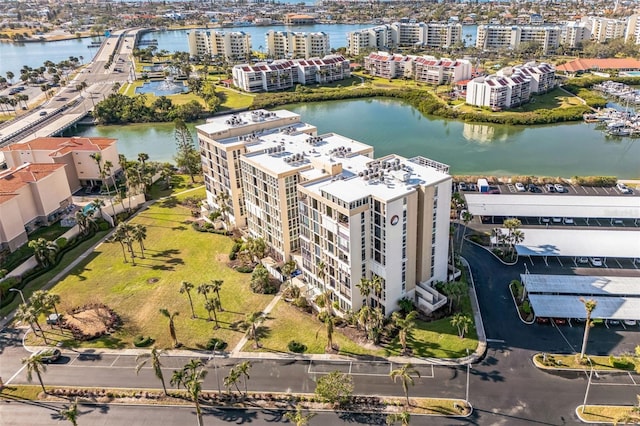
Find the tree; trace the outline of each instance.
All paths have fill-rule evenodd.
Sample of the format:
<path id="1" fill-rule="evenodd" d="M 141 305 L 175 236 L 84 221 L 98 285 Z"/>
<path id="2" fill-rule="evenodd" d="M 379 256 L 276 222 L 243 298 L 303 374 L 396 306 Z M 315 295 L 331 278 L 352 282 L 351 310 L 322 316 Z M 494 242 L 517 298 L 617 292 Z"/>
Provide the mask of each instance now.
<path id="1" fill-rule="evenodd" d="M 333 315 L 332 304 L 332 290 L 327 289 L 316 297 L 315 301 L 317 305 L 325 310 L 326 315 L 331 316 Z"/>
<path id="2" fill-rule="evenodd" d="M 133 224 L 131 230 L 131 238 L 139 243 L 141 252 L 141 257 L 144 258 L 144 251 L 145 249 L 143 241 L 147 238 L 147 229 L 144 225 L 140 224 Z"/>
<path id="3" fill-rule="evenodd" d="M 197 417 L 198 425 L 203 426 L 203 421 L 201 408 L 199 398 L 202 391 L 202 383 L 207 374 L 204 364 L 201 360 L 193 359 L 184 366 L 182 370 L 175 371 L 171 379 L 171 384 L 177 387 L 184 386 L 189 396 L 195 405 Z"/>
<path id="4" fill-rule="evenodd" d="M 222 312 L 224 310 L 221 304 L 221 300 L 219 292 L 224 282 L 223 280 L 212 280 L 210 286 L 211 291 L 215 293 L 216 294 L 217 302 L 217 309 Z"/>
<path id="5" fill-rule="evenodd" d="M 457 328 L 458 332 L 458 336 L 462 339 L 468 331 L 469 327 L 473 325 L 473 320 L 467 315 L 461 313 L 457 313 L 451 318 L 450 323 L 451 325 Z"/>
<path id="6" fill-rule="evenodd" d="M 296 411 L 289 411 L 285 413 L 286 419 L 297 426 L 307 426 L 311 418 L 312 418 L 317 414 L 313 413 L 304 413 L 302 409 L 301 405 L 297 404 L 296 407 Z"/>
<path id="7" fill-rule="evenodd" d="M 217 312 L 218 300 L 216 299 L 207 299 L 205 302 L 204 306 L 208 314 L 209 320 L 210 321 L 215 320 L 215 325 L 214 329 L 218 329 L 219 325 L 217 316 Z M 210 317 L 212 312 L 213 312 L 214 318 Z"/>
<path id="8" fill-rule="evenodd" d="M 371 281 L 364 277 L 362 277 L 359 283 L 356 283 L 356 286 L 360 292 L 365 301 L 364 305 L 368 307 L 369 297 L 371 293 Z"/>
<path id="9" fill-rule="evenodd" d="M 154 347 L 149 353 L 145 353 L 137 355 L 136 360 L 137 364 L 136 369 L 136 374 L 138 374 L 141 368 L 142 368 L 146 365 L 148 361 L 151 361 L 151 365 L 154 371 L 155 376 L 161 381 L 162 386 L 165 396 L 168 395 L 165 382 L 164 376 L 162 370 L 162 364 L 160 360 L 160 356 L 164 354 L 164 350 L 159 350 Z"/>
<path id="10" fill-rule="evenodd" d="M 460 243 L 460 248 L 459 250 L 461 254 L 464 242 L 464 238 L 465 236 L 468 223 L 473 219 L 473 215 L 467 211 L 462 212 L 462 220 L 464 224 L 464 226 L 462 232 Z"/>
<path id="11" fill-rule="evenodd" d="M 296 270 L 296 265 L 295 261 L 291 260 L 289 261 L 288 261 L 282 266 L 281 271 L 285 279 L 285 283 L 288 281 L 290 281 L 292 273 Z"/>
<path id="12" fill-rule="evenodd" d="M 208 295 L 211 291 L 211 287 L 209 283 L 204 283 L 197 286 L 197 293 L 203 295 L 206 303 L 209 300 Z"/>
<path id="13" fill-rule="evenodd" d="M 588 339 L 589 332 L 590 328 L 594 325 L 591 319 L 592 313 L 595 309 L 597 305 L 597 301 L 592 299 L 587 300 L 581 297 L 579 300 L 583 303 L 586 313 L 586 319 L 582 345 L 580 356 L 580 359 L 583 359 L 585 355 Z"/>
<path id="14" fill-rule="evenodd" d="M 56 316 L 56 322 L 58 326 L 60 326 L 61 318 L 60 314 L 58 313 L 57 306 L 60 303 L 61 299 L 60 295 L 47 292 L 48 291 L 43 291 L 42 302 L 44 306 L 44 312 L 49 312 L 53 309 Z"/>
<path id="15" fill-rule="evenodd" d="M 411 417 L 409 412 L 405 410 L 403 412 L 397 413 L 389 414 L 386 419 L 386 424 L 389 425 L 393 425 L 397 423 L 398 422 L 400 422 L 402 426 L 409 426 L 410 420 Z"/>
<path id="16" fill-rule="evenodd" d="M 334 371 L 318 379 L 315 391 L 316 395 L 326 402 L 340 406 L 346 404 L 350 399 L 353 393 L 354 388 L 352 376 L 346 374 L 339 371 Z"/>
<path id="17" fill-rule="evenodd" d="M 33 306 L 22 303 L 18 307 L 15 314 L 15 318 L 18 320 L 29 324 L 34 335 L 38 335 L 34 324 L 36 324 L 39 330 L 40 327 L 37 321 L 38 317 L 37 309 Z M 44 338 L 44 331 L 43 333 L 42 333 Z M 46 343 L 46 337 L 45 340 Z"/>
<path id="18" fill-rule="evenodd" d="M 223 379 L 223 383 L 226 388 L 228 393 L 231 394 L 231 388 L 234 387 L 236 388 L 239 394 L 241 393 L 239 388 L 238 383 L 240 379 L 240 375 L 237 369 L 233 368 L 231 368 L 227 376 Z"/>
<path id="19" fill-rule="evenodd" d="M 524 233 L 519 229 L 521 225 L 521 220 L 513 218 L 511 219 L 507 219 L 503 222 L 503 226 L 507 229 L 508 232 L 506 238 L 506 242 L 509 244 L 510 248 L 509 252 L 512 257 L 515 252 L 515 245 L 518 244 L 524 240 Z"/>
<path id="20" fill-rule="evenodd" d="M 105 204 L 104 200 L 96 198 L 88 204 L 91 206 L 93 212 L 97 210 L 99 214 L 98 215 L 99 218 L 102 218 L 102 209 L 105 205 Z"/>
<path id="21" fill-rule="evenodd" d="M 332 341 L 334 331 L 335 321 L 333 315 L 327 314 L 324 319 L 324 323 L 326 327 L 327 339 L 327 344 L 325 348 L 327 351 L 331 351 L 334 349 L 333 344 L 333 339 Z M 316 332 L 316 340 L 319 332 L 322 327 Z"/>
<path id="22" fill-rule="evenodd" d="M 412 311 L 403 318 L 399 312 L 394 312 L 392 315 L 395 325 L 399 330 L 398 336 L 402 347 L 402 353 L 404 356 L 407 352 L 407 339 L 415 328 L 416 325 L 415 320 L 418 314 L 417 311 Z"/>
<path id="23" fill-rule="evenodd" d="M 195 183 L 195 175 L 201 172 L 201 157 L 199 152 L 194 145 L 193 138 L 190 132 L 183 121 L 177 118 L 174 122 L 175 126 L 174 135 L 177 146 L 177 152 L 174 158 L 178 167 L 186 171 L 190 176 L 192 183 Z"/>
<path id="24" fill-rule="evenodd" d="M 188 298 L 192 314 L 192 318 L 196 318 L 196 315 L 194 310 L 192 298 L 190 293 L 194 286 L 192 283 L 186 281 L 182 281 L 181 285 L 180 290 L 179 290 L 181 294 L 185 294 L 186 293 Z"/>
<path id="25" fill-rule="evenodd" d="M 269 293 L 269 282 L 270 278 L 269 273 L 265 267 L 261 264 L 258 264 L 254 269 L 251 276 L 250 286 L 251 290 L 257 293 Z M 275 294 L 275 291 L 270 292 Z"/>
<path id="26" fill-rule="evenodd" d="M 255 349 L 260 348 L 259 338 L 258 333 L 258 325 L 264 320 L 263 313 L 259 311 L 251 313 L 247 317 L 245 323 L 248 327 L 249 331 L 249 337 L 253 339 L 255 343 Z"/>
<path id="27" fill-rule="evenodd" d="M 77 405 L 77 397 L 73 403 L 65 408 L 61 409 L 58 413 L 61 418 L 70 422 L 73 426 L 77 426 L 77 419 L 80 413 L 79 413 Z"/>
<path id="28" fill-rule="evenodd" d="M 43 357 L 47 355 L 47 351 L 34 354 L 29 357 L 22 359 L 22 364 L 26 365 L 27 375 L 27 380 L 30 384 L 33 379 L 33 374 L 35 373 L 41 386 L 44 393 L 47 394 L 47 391 L 44 385 L 42 378 L 42 373 L 47 371 L 46 365 L 43 360 Z"/>
<path id="29" fill-rule="evenodd" d="M 44 268 L 48 267 L 52 264 L 58 249 L 57 245 L 53 241 L 49 241 L 43 238 L 39 238 L 34 240 L 29 241 L 28 246 L 30 248 L 33 250 L 36 261 L 38 265 Z"/>
<path id="30" fill-rule="evenodd" d="M 174 318 L 179 315 L 178 311 L 171 313 L 165 308 L 161 308 L 159 311 L 162 315 L 169 319 L 169 330 L 171 338 L 172 339 L 174 348 L 176 348 L 180 346 L 176 336 L 176 332 L 175 327 Z"/>
<path id="31" fill-rule="evenodd" d="M 220 191 L 216 197 L 216 203 L 218 204 L 218 208 L 222 216 L 227 230 L 230 230 L 231 227 L 229 214 L 232 210 L 229 204 L 230 197 L 228 193 L 224 191 Z"/>
<path id="32" fill-rule="evenodd" d="M 409 406 L 410 405 L 409 394 L 409 390 L 408 385 L 410 384 L 413 386 L 415 383 L 412 375 L 416 375 L 419 379 L 421 377 L 419 371 L 417 371 L 411 363 L 407 363 L 399 369 L 393 370 L 389 374 L 395 384 L 397 378 L 400 378 L 405 396 L 406 400 L 406 405 Z"/>
<path id="33" fill-rule="evenodd" d="M 249 372 L 252 366 L 251 362 L 249 361 L 244 361 L 234 367 L 239 375 L 239 376 L 243 378 L 244 386 L 244 390 L 245 398 L 248 394 L 248 390 L 247 381 L 250 379 Z"/>
<path id="34" fill-rule="evenodd" d="M 461 281 L 450 281 L 438 286 L 449 300 L 449 313 L 451 314 L 453 310 L 454 301 L 458 304 L 460 299 L 466 290 L 466 284 Z"/>

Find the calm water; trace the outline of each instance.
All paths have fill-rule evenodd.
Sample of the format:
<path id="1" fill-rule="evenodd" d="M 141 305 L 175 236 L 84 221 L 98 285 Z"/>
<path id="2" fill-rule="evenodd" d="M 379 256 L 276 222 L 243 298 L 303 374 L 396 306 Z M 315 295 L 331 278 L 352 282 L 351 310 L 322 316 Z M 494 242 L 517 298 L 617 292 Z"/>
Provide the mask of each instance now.
<path id="1" fill-rule="evenodd" d="M 522 127 L 472 124 L 435 118 L 427 118 L 411 107 L 397 100 L 376 99 L 372 100 L 354 100 L 292 105 L 286 108 L 302 115 L 303 120 L 317 126 L 320 133 L 335 132 L 374 146 L 376 156 L 397 153 L 408 157 L 421 155 L 449 164 L 453 174 L 541 175 L 570 177 L 576 175 L 615 175 L 622 178 L 640 178 L 640 141 L 628 138 L 609 138 L 589 125 L 581 123 L 526 128 Z M 82 135 L 99 135 L 119 139 L 119 151 L 129 157 L 135 158 L 139 152 L 147 152 L 155 161 L 171 161 L 174 154 L 173 124 L 144 124 L 132 126 L 93 127 L 84 129 Z"/>

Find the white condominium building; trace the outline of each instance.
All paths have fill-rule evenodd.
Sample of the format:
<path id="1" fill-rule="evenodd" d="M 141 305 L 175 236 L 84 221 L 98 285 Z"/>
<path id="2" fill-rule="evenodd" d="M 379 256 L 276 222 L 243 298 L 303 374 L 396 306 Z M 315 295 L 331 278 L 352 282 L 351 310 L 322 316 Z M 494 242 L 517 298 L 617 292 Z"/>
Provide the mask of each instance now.
<path id="1" fill-rule="evenodd" d="M 534 43 L 540 46 L 544 53 L 553 52 L 559 46 L 562 30 L 561 26 L 518 26 L 486 24 L 478 26 L 477 33 L 476 47 L 483 50 L 508 49 L 517 49 L 522 43 Z"/>
<path id="2" fill-rule="evenodd" d="M 561 44 L 569 48 L 578 48 L 582 42 L 591 38 L 591 28 L 588 22 L 582 21 L 573 21 L 565 24 L 562 28 Z"/>
<path id="3" fill-rule="evenodd" d="M 251 36 L 241 31 L 234 32 L 220 31 L 201 31 L 195 30 L 188 33 L 189 52 L 191 56 L 200 56 L 209 55 L 212 57 L 222 57 L 231 61 L 245 60 L 251 56 Z"/>
<path id="4" fill-rule="evenodd" d="M 640 44 L 640 14 L 634 14 L 628 18 L 627 23 L 625 34 L 625 41 L 632 41 L 636 44 Z"/>
<path id="5" fill-rule="evenodd" d="M 343 311 L 357 311 L 366 303 L 370 306 L 381 307 L 386 316 L 398 308 L 397 302 L 404 297 L 414 301 L 421 310 L 429 312 L 447 301 L 431 287 L 434 282 L 447 279 L 447 258 L 451 178 L 448 174 L 448 166 L 420 157 L 408 160 L 394 154 L 374 161 L 366 156 L 346 154 L 334 160 L 342 170 L 333 176 L 320 178 L 299 184 L 300 204 L 300 249 L 301 267 L 305 281 L 315 294 L 331 289 L 333 299 Z M 382 285 L 380 294 L 372 293 L 367 301 L 355 285 L 362 279 L 372 279 L 378 277 Z"/>
<path id="6" fill-rule="evenodd" d="M 329 35 L 323 32 L 308 33 L 300 32 L 278 31 L 271 30 L 266 33 L 266 43 L 268 55 L 272 58 L 279 59 L 303 58 L 307 59 L 313 57 L 323 57 L 330 54 L 330 46 Z"/>
<path id="7" fill-rule="evenodd" d="M 454 60 L 446 58 L 438 59 L 432 56 L 405 56 L 397 54 L 390 54 L 386 52 L 370 53 L 364 60 L 364 68 L 372 75 L 389 79 L 406 77 L 420 82 L 437 85 L 446 84 L 463 80 L 467 80 L 471 77 L 472 65 L 468 60 Z"/>
<path id="8" fill-rule="evenodd" d="M 462 40 L 462 25 L 458 23 L 418 23 L 396 22 L 389 25 L 384 25 L 351 32 L 347 34 L 347 53 L 354 55 L 364 54 L 368 50 L 382 50 L 402 46 L 416 46 L 436 48 L 445 48 L 454 45 Z"/>
<path id="9" fill-rule="evenodd" d="M 591 38 L 596 41 L 601 42 L 608 40 L 624 37 L 627 26 L 627 22 L 625 20 L 596 17 L 582 18 L 591 25 Z"/>
<path id="10" fill-rule="evenodd" d="M 470 105 L 485 106 L 495 109 L 501 109 L 514 107 L 529 101 L 531 94 L 546 92 L 555 86 L 554 68 L 547 63 L 537 64 L 532 62 L 521 66 L 505 68 L 492 75 L 475 78 L 468 83 L 466 101 Z"/>
<path id="11" fill-rule="evenodd" d="M 314 136 L 318 131 L 315 127 L 301 122 L 299 115 L 285 110 L 280 110 L 273 112 L 262 110 L 251 111 L 229 116 L 220 116 L 209 119 L 206 124 L 196 126 L 202 160 L 202 165 L 208 205 L 213 208 L 220 209 L 223 203 L 228 211 L 231 228 L 246 226 L 246 211 L 243 195 L 240 168 L 240 157 L 251 151 L 254 144 L 255 136 L 268 132 L 275 132 L 296 134 L 303 133 Z"/>
<path id="12" fill-rule="evenodd" d="M 197 126 L 203 161 L 208 203 L 217 208 L 222 198 L 233 204 L 234 224 L 245 227 L 252 236 L 264 238 L 270 248 L 270 255 L 280 262 L 294 259 L 302 270 L 308 297 L 329 290 L 342 311 L 359 309 L 364 303 L 381 307 L 386 315 L 397 309 L 397 301 L 404 297 L 414 300 L 420 309 L 429 312 L 446 303 L 446 299 L 431 287 L 434 282 L 447 279 L 447 271 L 451 182 L 446 165 L 421 157 L 408 160 L 394 155 L 374 160 L 373 147 L 333 133 L 318 135 L 315 127 L 301 122 L 299 115 L 286 111 L 271 112 L 260 110 L 227 117 L 217 117 L 205 125 Z M 371 279 L 375 277 L 382 283 L 382 291 L 366 301 L 356 286 L 362 278 Z"/>
<path id="13" fill-rule="evenodd" d="M 234 85 L 242 90 L 249 92 L 288 90 L 298 84 L 306 85 L 339 81 L 350 77 L 350 62 L 341 55 L 328 55 L 321 59 L 317 58 L 286 60 L 277 60 L 270 63 L 262 62 L 254 65 L 244 64 L 234 66 L 232 72 Z"/>

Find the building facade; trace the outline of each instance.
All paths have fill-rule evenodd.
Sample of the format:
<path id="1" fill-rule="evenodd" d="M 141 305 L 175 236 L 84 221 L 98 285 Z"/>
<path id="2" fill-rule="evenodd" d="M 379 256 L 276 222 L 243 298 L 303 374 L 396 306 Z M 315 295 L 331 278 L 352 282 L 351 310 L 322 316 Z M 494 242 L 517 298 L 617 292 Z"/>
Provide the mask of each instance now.
<path id="1" fill-rule="evenodd" d="M 640 44 L 640 14 L 635 14 L 628 17 L 625 32 L 625 41 L 631 41 L 637 45 Z"/>
<path id="2" fill-rule="evenodd" d="M 214 118 L 211 122 L 197 127 L 203 159 L 208 204 L 220 209 L 220 200 L 225 199 L 232 206 L 234 226 L 245 226 L 250 235 L 264 239 L 270 247 L 270 255 L 280 262 L 295 260 L 302 272 L 308 298 L 328 290 L 341 311 L 357 310 L 365 304 L 381 308 L 386 316 L 397 309 L 397 302 L 404 297 L 414 300 L 420 309 L 429 312 L 446 303 L 446 298 L 435 291 L 432 284 L 447 279 L 451 179 L 446 165 L 421 157 L 409 159 L 392 155 L 376 160 L 371 146 L 331 133 L 318 135 L 315 127 L 301 122 L 299 115 L 286 111 L 268 111 L 260 110 L 232 116 Z M 383 289 L 365 300 L 356 285 L 361 279 L 378 280 Z"/>
<path id="3" fill-rule="evenodd" d="M 297 84 L 320 84 L 343 80 L 350 77 L 351 73 L 349 61 L 340 55 L 328 55 L 321 59 L 317 58 L 286 60 L 277 60 L 270 63 L 262 62 L 254 65 L 244 64 L 234 66 L 232 72 L 234 85 L 240 89 L 249 92 L 267 92 L 291 89 Z"/>
<path id="4" fill-rule="evenodd" d="M 562 33 L 562 27 L 546 25 L 542 26 L 532 26 L 502 25 L 486 24 L 478 26 L 477 33 L 476 46 L 478 49 L 489 50 L 508 49 L 515 50 L 522 44 L 528 43 L 538 45 L 545 54 L 555 51 L 559 45 Z"/>
<path id="5" fill-rule="evenodd" d="M 347 52 L 352 55 L 360 55 L 372 50 L 386 50 L 397 47 L 413 47 L 448 48 L 462 41 L 462 25 L 458 23 L 429 23 L 397 22 L 347 33 Z"/>
<path id="6" fill-rule="evenodd" d="M 372 75 L 388 79 L 399 78 L 405 78 L 412 79 L 419 82 L 437 85 L 447 84 L 470 79 L 472 72 L 472 64 L 467 60 L 454 60 L 446 58 L 442 58 L 438 59 L 432 56 L 405 56 L 397 54 L 391 54 L 384 52 L 370 53 L 364 60 L 364 69 Z"/>
<path id="7" fill-rule="evenodd" d="M 544 63 L 538 64 L 532 62 L 520 66 L 504 68 L 495 74 L 475 78 L 467 84 L 466 104 L 484 106 L 497 110 L 518 106 L 529 101 L 532 94 L 544 93 L 555 87 L 555 70 L 551 65 Z"/>
<path id="8" fill-rule="evenodd" d="M 93 137 L 40 137 L 27 142 L 13 144 L 1 149 L 4 154 L 8 167 L 16 168 L 28 163 L 41 163 L 64 164 L 69 187 L 73 193 L 82 187 L 90 187 L 108 182 L 112 185 L 116 177 L 121 171 L 116 139 Z M 100 165 L 95 159 L 100 158 Z"/>
<path id="9" fill-rule="evenodd" d="M 569 22 L 562 27 L 562 33 L 561 44 L 569 48 L 574 49 L 580 47 L 581 43 L 586 40 L 590 40 L 591 36 L 591 28 L 588 22 L 582 21 L 575 21 L 573 22 Z"/>
<path id="10" fill-rule="evenodd" d="M 300 32 L 278 31 L 271 30 L 266 33 L 266 44 L 269 57 L 277 59 L 283 59 L 302 58 L 307 59 L 313 57 L 323 57 L 330 54 L 330 46 L 329 35 L 322 32 L 308 33 Z"/>
<path id="11" fill-rule="evenodd" d="M 226 31 L 207 31 L 196 30 L 188 32 L 188 38 L 189 52 L 191 56 L 203 56 L 208 55 L 212 57 L 220 57 L 230 61 L 235 61 L 244 60 L 251 56 L 251 36 L 241 31 L 230 32 Z"/>
<path id="12" fill-rule="evenodd" d="M 28 163 L 0 171 L 0 248 L 7 249 L 13 251 L 28 242 L 28 234 L 39 227 L 47 225 L 57 219 L 72 202 L 72 198 L 65 172 L 66 164 L 32 164 Z"/>
<path id="13" fill-rule="evenodd" d="M 591 38 L 598 42 L 602 42 L 613 39 L 624 37 L 627 26 L 626 20 L 597 17 L 588 17 L 584 19 L 591 25 Z"/>

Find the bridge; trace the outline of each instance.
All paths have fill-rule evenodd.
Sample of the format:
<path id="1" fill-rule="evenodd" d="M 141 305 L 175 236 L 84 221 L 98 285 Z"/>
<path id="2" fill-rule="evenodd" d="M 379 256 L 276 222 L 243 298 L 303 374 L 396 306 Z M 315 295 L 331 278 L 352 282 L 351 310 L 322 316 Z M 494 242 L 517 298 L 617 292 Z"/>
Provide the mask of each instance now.
<path id="1" fill-rule="evenodd" d="M 27 141 L 37 137 L 43 137 L 54 136 L 75 125 L 94 109 L 96 103 L 102 100 L 111 93 L 116 83 L 122 84 L 134 81 L 136 77 L 131 55 L 140 35 L 147 30 L 143 28 L 116 31 L 109 37 L 105 39 L 92 61 L 86 66 L 64 87 L 40 107 L 13 120 L 3 123 L 0 127 L 0 147 Z M 76 85 L 86 82 L 86 88 L 81 91 L 76 91 Z M 111 56 L 113 58 L 110 67 L 104 68 Z"/>

